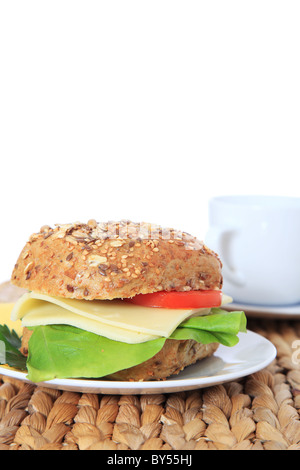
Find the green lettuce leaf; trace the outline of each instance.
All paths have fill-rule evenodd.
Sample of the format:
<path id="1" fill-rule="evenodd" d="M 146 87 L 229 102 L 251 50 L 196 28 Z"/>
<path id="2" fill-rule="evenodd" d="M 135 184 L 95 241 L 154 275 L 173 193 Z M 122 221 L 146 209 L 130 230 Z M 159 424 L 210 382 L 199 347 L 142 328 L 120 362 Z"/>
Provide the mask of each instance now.
<path id="1" fill-rule="evenodd" d="M 130 344 L 119 342 L 67 325 L 46 325 L 31 328 L 33 333 L 29 341 L 29 352 L 27 362 L 28 378 L 34 382 L 46 381 L 56 378 L 70 378 L 75 377 L 96 378 L 103 377 L 118 371 L 132 367 L 148 360 L 160 351 L 164 345 L 166 338 L 161 338 L 143 343 L 135 344 Z M 184 321 L 173 333 L 169 338 L 177 340 L 184 340 L 191 339 L 204 344 L 216 342 L 231 347 L 238 343 L 238 332 L 246 332 L 246 318 L 244 312 L 227 312 L 220 309 L 214 309 L 210 316 L 196 317 Z"/>
<path id="2" fill-rule="evenodd" d="M 205 344 L 216 342 L 226 346 L 231 347 L 237 344 L 239 340 L 237 336 L 239 332 L 246 332 L 246 316 L 242 311 L 228 312 L 218 308 L 214 308 L 211 315 L 191 318 L 183 322 L 173 333 L 169 338 L 180 340 L 192 339 L 200 343 Z"/>
<path id="3" fill-rule="evenodd" d="M 33 333 L 29 341 L 29 350 L 27 362 L 28 378 L 34 382 L 39 382 L 57 378 L 87 377 L 92 378 L 98 378 L 139 364 L 151 358 L 161 350 L 167 338 L 161 338 L 147 342 L 129 345 L 125 343 L 114 341 L 87 331 L 68 325 L 48 325 L 33 327 Z"/>
<path id="4" fill-rule="evenodd" d="M 225 333 L 213 333 L 206 331 L 196 329 L 188 328 L 177 328 L 170 337 L 171 339 L 182 340 L 186 340 L 190 339 L 198 342 L 204 344 L 215 343 L 219 343 L 229 347 L 236 345 L 239 341 L 238 336 Z"/>
<path id="5" fill-rule="evenodd" d="M 219 308 L 212 308 L 212 314 L 204 316 L 197 317 L 193 317 L 183 322 L 179 327 L 188 328 L 193 328 L 205 331 L 213 332 L 218 333 L 225 333 L 233 335 L 236 335 L 240 332 L 246 332 L 246 323 L 247 321 L 244 312 L 240 311 L 227 312 Z"/>

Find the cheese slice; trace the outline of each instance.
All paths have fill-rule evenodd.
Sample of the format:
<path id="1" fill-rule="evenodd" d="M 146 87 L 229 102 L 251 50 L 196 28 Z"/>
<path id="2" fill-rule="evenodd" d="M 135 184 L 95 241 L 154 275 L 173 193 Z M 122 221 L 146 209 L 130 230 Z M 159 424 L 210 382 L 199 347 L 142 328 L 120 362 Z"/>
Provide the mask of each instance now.
<path id="1" fill-rule="evenodd" d="M 226 305 L 233 302 L 233 298 L 232 297 L 227 295 L 223 293 L 222 294 L 222 299 L 221 306 Z"/>
<path id="2" fill-rule="evenodd" d="M 141 342 L 160 337 L 169 337 L 179 324 L 192 315 L 208 315 L 211 309 L 191 309 L 187 310 L 154 308 L 139 306 L 119 300 L 96 300 L 92 301 L 52 297 L 47 295 L 30 292 L 22 296 L 16 303 L 11 316 L 12 320 L 22 319 L 23 326 L 33 326 L 39 324 L 53 324 L 54 320 L 58 322 L 78 326 L 80 321 L 80 328 L 95 332 L 97 323 L 97 334 L 116 340 L 118 329 L 122 330 L 118 335 L 119 341 L 125 330 L 132 332 L 131 342 Z M 126 342 L 130 341 L 127 334 Z M 94 321 L 92 325 L 88 320 Z M 138 336 L 133 334 L 137 332 Z M 110 331 L 107 327 L 111 327 Z"/>
<path id="3" fill-rule="evenodd" d="M 14 307 L 14 303 L 0 303 L 0 325 L 7 325 L 7 327 L 11 330 L 15 330 L 18 335 L 21 336 L 23 328 L 20 320 L 14 321 L 11 320 L 11 313 Z"/>
<path id="4" fill-rule="evenodd" d="M 45 302 L 40 305 L 36 304 L 32 306 L 29 312 L 22 319 L 22 327 L 31 327 L 43 325 L 66 324 L 106 337 L 113 340 L 132 344 L 145 342 L 159 338 L 157 336 L 151 335 L 140 332 L 128 330 L 106 324 L 99 321 L 88 318 L 53 304 Z"/>
<path id="5" fill-rule="evenodd" d="M 22 326 L 28 327 L 32 326 L 56 324 L 68 324 L 114 340 L 133 344 L 152 340 L 161 337 L 169 337 L 181 322 L 192 316 L 209 315 L 212 309 L 169 309 L 144 307 L 118 300 L 96 300 L 92 301 L 60 298 L 31 292 L 22 296 L 17 302 L 12 310 L 11 317 L 12 321 L 22 322 Z M 222 304 L 230 302 L 231 298 L 227 296 L 223 296 Z"/>

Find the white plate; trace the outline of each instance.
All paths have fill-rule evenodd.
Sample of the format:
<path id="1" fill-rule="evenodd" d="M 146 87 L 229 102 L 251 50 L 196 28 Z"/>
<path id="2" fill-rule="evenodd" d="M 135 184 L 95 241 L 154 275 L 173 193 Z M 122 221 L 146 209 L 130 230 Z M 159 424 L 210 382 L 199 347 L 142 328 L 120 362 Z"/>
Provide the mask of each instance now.
<path id="1" fill-rule="evenodd" d="M 221 307 L 229 311 L 240 310 L 244 311 L 248 317 L 253 316 L 253 317 L 268 318 L 285 318 L 296 319 L 300 318 L 300 304 L 289 306 L 265 306 L 245 304 L 240 303 L 236 302 L 232 302 Z"/>
<path id="2" fill-rule="evenodd" d="M 188 367 L 178 375 L 163 381 L 141 382 L 121 382 L 100 380 L 80 379 L 56 379 L 38 384 L 50 388 L 86 393 L 111 394 L 116 395 L 123 394 L 152 394 L 176 392 L 207 387 L 239 379 L 256 372 L 266 367 L 273 361 L 276 356 L 276 350 L 273 344 L 263 337 L 253 332 L 249 331 L 248 332 L 239 334 L 240 341 L 236 346 L 232 347 L 220 346 L 216 352 L 212 357 L 205 359 L 194 365 Z M 0 374 L 8 376 L 28 382 L 25 373 L 4 367 L 0 367 Z"/>

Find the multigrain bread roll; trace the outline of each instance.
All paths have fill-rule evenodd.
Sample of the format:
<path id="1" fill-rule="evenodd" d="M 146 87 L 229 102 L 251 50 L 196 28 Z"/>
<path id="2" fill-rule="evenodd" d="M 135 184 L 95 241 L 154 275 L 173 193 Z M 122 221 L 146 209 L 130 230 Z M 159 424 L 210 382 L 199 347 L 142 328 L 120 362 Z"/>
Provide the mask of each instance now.
<path id="1" fill-rule="evenodd" d="M 126 381 L 162 380 L 172 375 L 176 375 L 180 372 L 187 366 L 191 365 L 203 359 L 211 356 L 218 348 L 219 344 L 217 343 L 212 343 L 205 345 L 192 340 L 179 341 L 168 339 L 161 351 L 152 358 L 143 363 L 128 369 L 119 371 L 107 377 L 113 380 Z"/>
<path id="2" fill-rule="evenodd" d="M 128 298 L 136 295 L 162 291 L 181 291 L 215 289 L 222 289 L 221 262 L 217 255 L 194 237 L 190 235 L 170 229 L 164 229 L 150 224 L 142 223 L 138 224 L 126 221 L 114 223 L 98 224 L 93 220 L 85 224 L 70 224 L 57 226 L 53 229 L 47 226 L 42 227 L 40 232 L 32 235 L 20 255 L 12 274 L 12 283 L 17 286 L 41 293 L 69 298 L 92 300 L 101 299 Z"/>
<path id="3" fill-rule="evenodd" d="M 55 297 L 90 301 L 95 299 L 104 300 L 132 298 L 138 294 L 147 294 L 157 292 L 183 292 L 213 290 L 221 290 L 222 286 L 221 262 L 218 256 L 201 242 L 187 233 L 162 228 L 155 225 L 125 221 L 98 224 L 95 220 L 90 220 L 87 224 L 79 223 L 42 227 L 40 232 L 32 235 L 19 256 L 10 281 L 17 286 L 30 291 Z M 219 343 L 212 343 L 205 345 L 193 340 L 180 340 L 167 339 L 160 352 L 145 362 L 109 375 L 107 379 L 127 381 L 160 380 L 178 373 L 185 367 L 213 354 L 218 349 Z M 21 352 L 28 355 L 28 343 L 32 332 L 25 328 L 22 343 Z"/>

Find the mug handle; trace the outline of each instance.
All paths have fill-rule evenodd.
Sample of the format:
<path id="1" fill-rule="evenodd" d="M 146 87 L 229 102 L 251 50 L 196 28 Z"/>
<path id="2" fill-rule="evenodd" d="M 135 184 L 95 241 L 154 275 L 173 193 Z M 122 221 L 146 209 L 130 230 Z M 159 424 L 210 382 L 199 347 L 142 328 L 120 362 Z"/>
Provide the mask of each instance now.
<path id="1" fill-rule="evenodd" d="M 223 265 L 222 269 L 224 278 L 228 281 L 237 286 L 241 287 L 245 285 L 246 283 L 245 277 L 243 273 L 234 268 L 229 266 L 227 261 L 229 256 L 228 250 L 228 246 L 231 239 L 240 231 L 237 229 L 232 229 L 218 228 L 214 227 L 209 229 L 208 234 L 209 242 L 214 246 L 214 250 L 220 257 Z"/>

